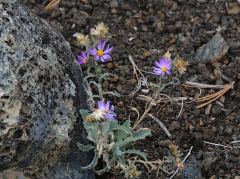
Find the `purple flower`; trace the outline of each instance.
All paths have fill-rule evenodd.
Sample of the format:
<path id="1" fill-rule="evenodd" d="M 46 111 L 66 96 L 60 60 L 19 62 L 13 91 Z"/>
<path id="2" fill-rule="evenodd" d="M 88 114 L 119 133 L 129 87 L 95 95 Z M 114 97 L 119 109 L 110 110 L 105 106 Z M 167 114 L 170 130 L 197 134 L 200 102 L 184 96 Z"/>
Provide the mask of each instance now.
<path id="1" fill-rule="evenodd" d="M 86 64 L 88 61 L 88 57 L 87 53 L 83 52 L 82 52 L 77 56 L 77 60 L 79 64 Z"/>
<path id="2" fill-rule="evenodd" d="M 116 116 L 117 116 L 115 112 L 114 113 L 114 108 L 113 104 L 111 107 L 110 105 L 110 101 L 107 101 L 105 104 L 104 100 L 99 100 L 98 103 L 98 110 L 103 111 L 103 118 L 109 120 L 116 120 Z"/>
<path id="3" fill-rule="evenodd" d="M 162 57 L 159 61 L 155 61 L 155 66 L 153 71 L 155 73 L 153 74 L 165 76 L 167 74 L 169 75 L 170 74 L 171 64 L 171 59 L 163 57 L 163 59 Z"/>
<path id="4" fill-rule="evenodd" d="M 104 39 L 103 41 L 99 41 L 101 42 L 96 46 L 97 47 L 92 49 L 88 52 L 93 56 L 94 56 L 94 57 L 96 61 L 101 60 L 102 62 L 106 62 L 107 60 L 111 58 L 111 54 L 110 54 L 113 49 L 113 47 L 106 47 L 106 42 Z"/>

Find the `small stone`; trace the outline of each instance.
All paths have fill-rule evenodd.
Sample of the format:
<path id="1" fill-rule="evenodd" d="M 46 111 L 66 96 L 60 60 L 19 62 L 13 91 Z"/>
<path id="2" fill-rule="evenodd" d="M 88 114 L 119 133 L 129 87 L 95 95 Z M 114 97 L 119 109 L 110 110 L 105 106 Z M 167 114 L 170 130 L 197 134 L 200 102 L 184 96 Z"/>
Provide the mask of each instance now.
<path id="1" fill-rule="evenodd" d="M 229 7 L 228 14 L 233 15 L 238 15 L 240 12 L 240 8 L 238 4 L 236 3 L 229 3 Z"/>
<path id="2" fill-rule="evenodd" d="M 163 32 L 165 24 L 163 23 L 165 22 L 155 22 L 157 23 L 153 23 L 155 24 L 153 25 L 155 29 L 155 31 L 159 33 Z"/>
<path id="3" fill-rule="evenodd" d="M 164 147 L 168 147 L 172 142 L 171 140 L 161 140 L 159 143 L 159 145 Z"/>
<path id="4" fill-rule="evenodd" d="M 218 33 L 217 33 L 210 41 L 199 48 L 198 48 L 194 57 L 194 63 L 199 62 L 205 63 L 206 62 L 215 61 L 221 59 L 227 52 L 229 48 L 228 44 L 226 42 L 222 36 Z"/>
<path id="5" fill-rule="evenodd" d="M 117 8 L 118 6 L 118 1 L 116 0 L 111 0 L 110 3 L 110 7 L 113 8 Z"/>
<path id="6" fill-rule="evenodd" d="M 201 165 L 202 171 L 206 172 L 207 173 L 216 167 L 216 162 L 217 164 L 218 158 L 216 157 L 207 157 L 202 161 Z"/>
<path id="7" fill-rule="evenodd" d="M 147 32 L 148 31 L 148 27 L 146 25 L 142 25 L 142 27 L 141 25 L 142 31 Z"/>
<path id="8" fill-rule="evenodd" d="M 240 115 L 236 116 L 235 120 L 237 124 L 240 124 Z"/>
<path id="9" fill-rule="evenodd" d="M 123 107 L 124 106 L 124 102 L 122 101 L 121 101 L 117 103 L 118 108 L 119 107 Z"/>
<path id="10" fill-rule="evenodd" d="M 226 128 L 224 132 L 225 134 L 230 135 L 234 132 L 233 131 L 232 126 L 231 128 L 230 126 Z"/>
<path id="11" fill-rule="evenodd" d="M 114 67 L 113 63 L 109 62 L 111 63 L 107 63 L 107 68 L 109 69 L 113 69 Z"/>
<path id="12" fill-rule="evenodd" d="M 199 160 L 202 159 L 203 155 L 204 157 L 204 153 L 201 149 L 197 154 L 196 158 Z"/>
<path id="13" fill-rule="evenodd" d="M 240 176 L 235 176 L 234 179 L 240 179 Z"/>
<path id="14" fill-rule="evenodd" d="M 179 129 L 180 129 L 181 126 L 180 125 L 177 121 L 174 121 L 171 125 L 170 123 L 169 130 L 171 132 L 175 131 Z"/>
<path id="15" fill-rule="evenodd" d="M 115 14 L 117 13 L 117 9 L 113 8 L 112 10 L 111 8 L 111 13 L 114 14 Z"/>

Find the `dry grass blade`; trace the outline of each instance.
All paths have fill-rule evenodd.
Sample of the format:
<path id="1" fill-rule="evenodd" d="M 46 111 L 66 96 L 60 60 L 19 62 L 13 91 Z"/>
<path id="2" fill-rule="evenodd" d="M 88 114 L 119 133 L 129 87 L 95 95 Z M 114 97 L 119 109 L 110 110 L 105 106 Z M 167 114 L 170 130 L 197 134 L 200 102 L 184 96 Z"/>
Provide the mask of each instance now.
<path id="1" fill-rule="evenodd" d="M 158 123 L 158 124 L 164 131 L 169 138 L 172 138 L 172 136 L 164 124 L 157 118 L 151 114 L 147 114 L 153 119 L 154 119 L 155 122 Z"/>
<path id="2" fill-rule="evenodd" d="M 46 11 L 50 11 L 54 9 L 58 6 L 61 1 L 62 0 L 50 0 L 50 1 L 45 8 Z"/>
<path id="3" fill-rule="evenodd" d="M 148 113 L 152 108 L 154 106 L 151 102 L 145 110 L 141 117 L 140 116 L 139 120 L 137 120 L 133 127 L 133 129 L 137 129 L 135 128 L 141 123 Z"/>

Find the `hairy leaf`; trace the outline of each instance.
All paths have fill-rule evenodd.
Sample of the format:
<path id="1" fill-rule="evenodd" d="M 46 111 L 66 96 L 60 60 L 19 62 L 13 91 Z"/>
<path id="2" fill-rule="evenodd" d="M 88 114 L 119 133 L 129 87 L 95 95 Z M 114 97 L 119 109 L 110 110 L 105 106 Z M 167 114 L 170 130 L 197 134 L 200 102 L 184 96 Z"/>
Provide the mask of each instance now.
<path id="1" fill-rule="evenodd" d="M 139 140 L 145 139 L 147 136 L 151 135 L 151 131 L 149 129 L 145 128 L 141 128 L 137 130 L 138 131 L 133 132 L 133 137 L 134 141 Z"/>
<path id="2" fill-rule="evenodd" d="M 86 152 L 94 149 L 95 147 L 91 145 L 84 145 L 80 143 L 77 143 L 77 145 L 79 149 L 80 150 L 84 152 Z"/>
<path id="3" fill-rule="evenodd" d="M 130 154 L 134 154 L 138 155 L 144 159 L 146 162 L 147 160 L 147 158 L 145 153 L 138 150 L 132 149 L 130 149 L 123 152 L 125 155 L 126 153 Z"/>

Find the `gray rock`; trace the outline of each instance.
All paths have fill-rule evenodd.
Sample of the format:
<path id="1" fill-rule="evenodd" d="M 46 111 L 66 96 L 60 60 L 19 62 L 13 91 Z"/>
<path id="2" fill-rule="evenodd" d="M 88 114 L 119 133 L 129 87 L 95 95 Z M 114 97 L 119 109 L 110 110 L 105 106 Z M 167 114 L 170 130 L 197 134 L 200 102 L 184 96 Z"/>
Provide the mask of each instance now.
<path id="1" fill-rule="evenodd" d="M 17 168 L 38 178 L 74 178 L 83 179 L 94 178 L 93 174 L 89 171 L 80 172 L 80 167 L 89 163 L 92 156 L 88 154 L 79 152 L 76 146 L 76 141 L 86 142 L 86 135 L 79 115 L 80 103 L 84 107 L 85 99 L 81 83 L 81 70 L 77 65 L 71 52 L 68 42 L 45 21 L 35 16 L 15 0 L 0 0 L 0 173 L 7 169 Z"/>
<path id="2" fill-rule="evenodd" d="M 229 48 L 228 44 L 226 42 L 222 36 L 218 33 L 209 41 L 209 42 L 203 45 L 199 48 L 198 48 L 194 57 L 194 62 L 196 63 L 200 62 L 203 63 L 218 60 L 222 58 L 227 52 Z"/>

